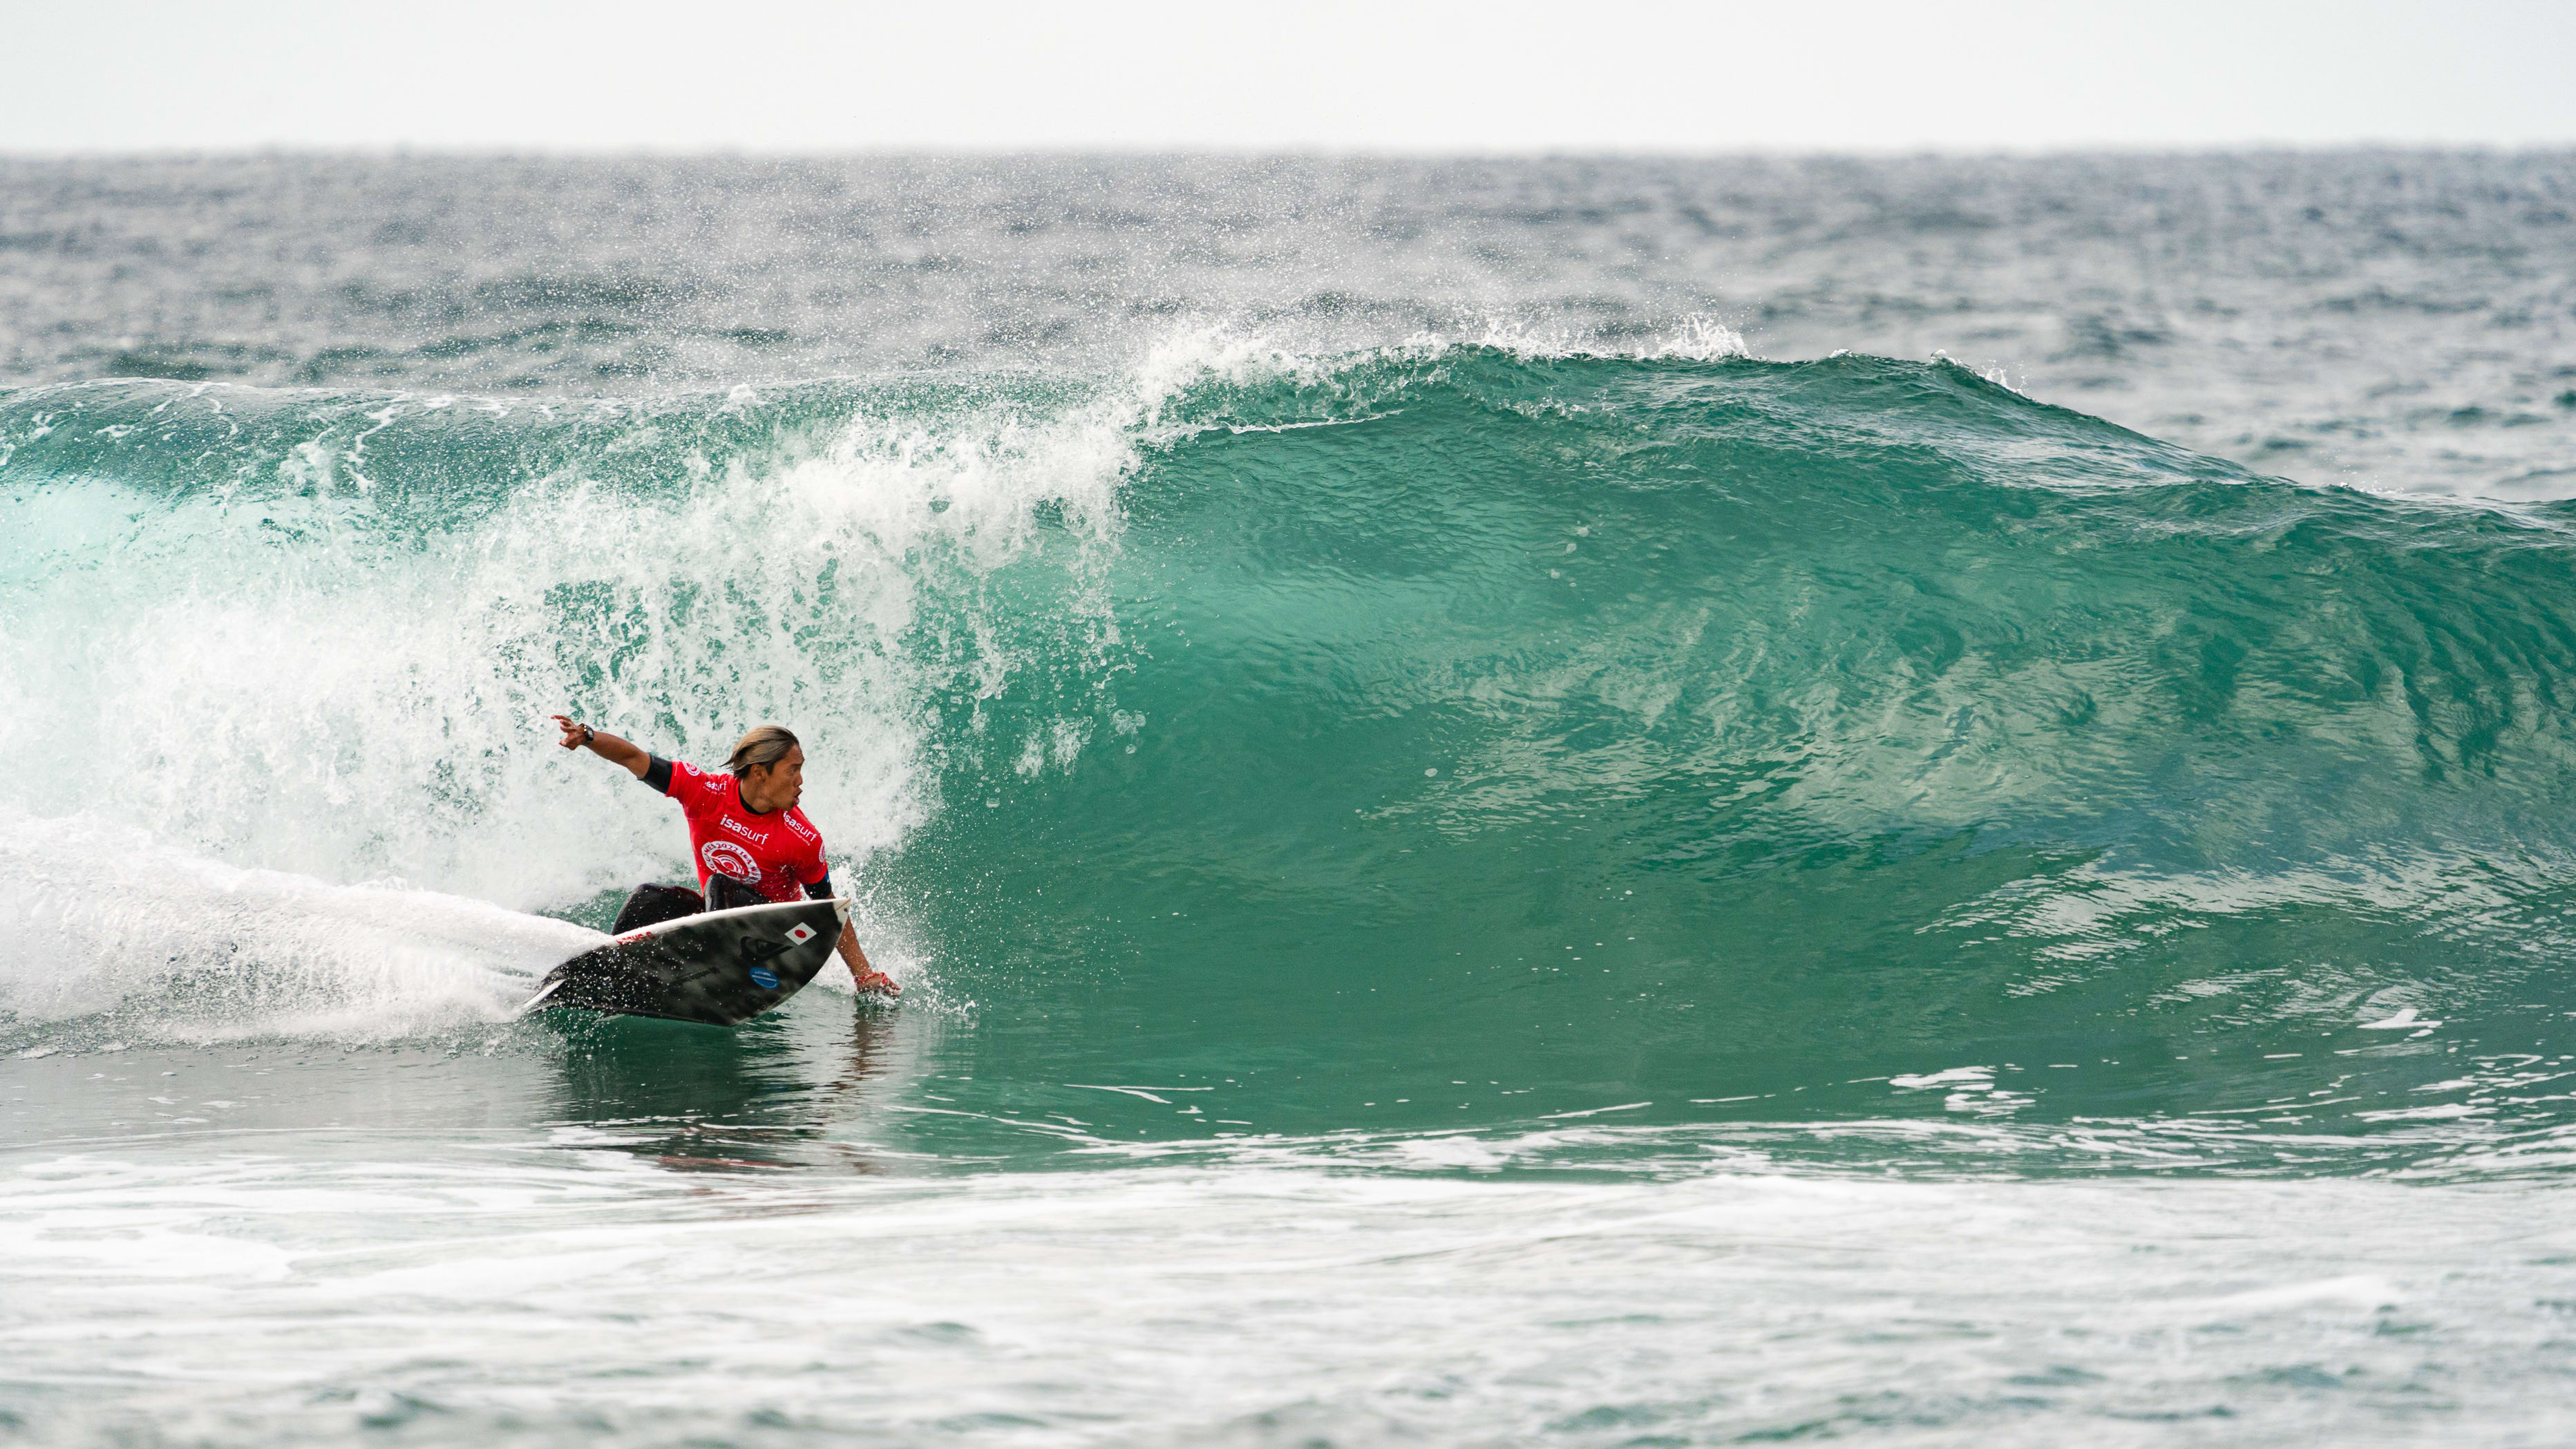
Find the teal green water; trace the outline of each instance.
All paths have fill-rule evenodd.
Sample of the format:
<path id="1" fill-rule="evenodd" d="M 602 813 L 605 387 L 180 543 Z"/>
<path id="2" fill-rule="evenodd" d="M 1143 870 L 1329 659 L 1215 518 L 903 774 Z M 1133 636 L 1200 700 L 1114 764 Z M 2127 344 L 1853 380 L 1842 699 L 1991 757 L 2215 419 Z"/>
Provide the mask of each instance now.
<path id="1" fill-rule="evenodd" d="M 2433 503 L 2271 480 L 2021 395 L 1947 363 L 1566 358 L 1426 347 L 1290 367 L 1203 361 L 1168 390 L 991 375 L 554 409 L 144 385 L 24 390 L 0 403 L 22 549 L 5 579 L 22 680 L 54 658 L 140 657 L 153 675 L 28 690 L 9 747 L 36 810 L 103 803 L 27 768 L 101 714 L 143 718 L 153 747 L 104 794 L 171 845 L 346 883 L 385 877 L 600 924 L 626 882 L 673 868 L 680 834 L 643 793 L 549 757 L 531 722 L 554 707 L 702 759 L 755 717 L 786 719 L 812 742 L 815 814 L 940 1040 L 941 1107 L 901 1129 L 929 1154 L 1053 1153 L 1083 1142 L 1496 1127 L 1601 1112 L 1623 1126 L 1904 1119 L 1987 1122 L 2051 1141 L 2088 1122 L 2186 1139 L 2184 1159 L 2318 1170 L 2451 1162 L 2551 1140 L 2565 1096 L 2529 1085 L 2563 1055 L 2571 627 L 2566 506 Z M 23 1050 L 150 1030 L 259 1032 L 281 998 L 241 938 L 180 946 L 172 967 L 15 1015 Z M 399 1028 L 325 963 L 300 965 L 367 1035 L 472 1032 L 509 998 L 508 976 Z M 634 1024 L 677 1061 L 739 1048 Z"/>

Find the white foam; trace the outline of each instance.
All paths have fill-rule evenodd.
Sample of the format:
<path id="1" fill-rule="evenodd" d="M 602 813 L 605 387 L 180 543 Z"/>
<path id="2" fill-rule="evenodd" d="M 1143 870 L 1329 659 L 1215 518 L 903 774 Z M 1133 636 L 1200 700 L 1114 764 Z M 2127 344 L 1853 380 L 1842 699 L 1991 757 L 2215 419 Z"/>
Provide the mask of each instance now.
<path id="1" fill-rule="evenodd" d="M 1920 1090 L 1966 1087 L 1992 1087 L 1995 1068 L 1989 1066 L 1964 1066 L 1923 1074 L 1890 1077 L 1890 1085 L 1899 1089 Z"/>
<path id="2" fill-rule="evenodd" d="M 2361 1120 L 2375 1122 L 2417 1121 L 2445 1121 L 2493 1114 L 2495 1108 L 2462 1103 L 2454 1103 L 2411 1108 L 2361 1111 L 2354 1114 Z"/>
<path id="3" fill-rule="evenodd" d="M 339 886 L 291 873 L 236 868 L 166 847 L 139 829 L 81 817 L 41 819 L 0 812 L 0 877 L 13 885 L 0 909 L 0 1008 L 26 1027 L 116 1012 L 116 1030 L 187 1040 L 264 1035 L 383 1039 L 504 1018 L 546 967 L 609 939 L 588 928 L 394 883 Z"/>
<path id="4" fill-rule="evenodd" d="M 1700 361 L 1710 361 L 1751 355 L 1748 345 L 1740 332 L 1707 313 L 1692 313 L 1681 318 L 1671 333 L 1659 338 L 1641 355 L 1657 358 L 1677 358 Z"/>
<path id="5" fill-rule="evenodd" d="M 1084 558 L 1117 531 L 1116 491 L 1159 383 L 1058 405 L 953 409 L 931 421 L 860 398 L 828 422 L 784 424 L 773 443 L 717 458 L 677 450 L 648 406 L 593 408 L 581 462 L 544 475 L 498 480 L 502 501 L 483 512 L 438 502 L 424 523 L 352 470 L 350 449 L 287 448 L 269 475 L 176 506 L 110 481 L 51 482 L 12 510 L 20 545 L 0 577 L 17 595 L 0 652 L 0 803 L 49 817 L 84 812 L 147 826 L 159 838 L 206 858 L 344 883 L 392 875 L 520 907 L 548 907 L 680 869 L 685 853 L 669 809 L 604 762 L 555 750 L 546 714 L 569 711 L 665 754 L 714 764 L 749 723 L 788 721 L 808 745 L 807 800 L 845 882 L 937 807 L 922 755 L 933 698 L 964 674 L 988 698 L 1021 666 L 1006 628 L 979 623 L 978 581 L 1052 540 L 1068 630 L 1104 617 Z M 592 469 L 633 448 L 661 448 L 673 476 L 651 491 L 601 480 Z M 381 431 L 445 400 L 396 400 L 342 423 L 318 412 L 310 426 Z M 113 736 L 114 769 L 64 769 Z M 1069 721 L 1050 745 L 1068 755 L 1083 725 Z M 942 639 L 926 652 L 911 647 L 925 626 Z"/>
<path id="6" fill-rule="evenodd" d="M 0 1207 L 18 1227 L 8 1345 L 42 1443 L 185 1433 L 214 1443 L 338 1441 L 395 1431 L 432 1442 L 583 1438 L 645 1424 L 656 1439 L 741 1439 L 754 1414 L 842 1439 L 933 1444 L 992 1442 L 998 1423 L 1026 1442 L 1075 1444 L 1504 1443 L 1783 1438 L 1826 1424 L 1870 1442 L 2148 1445 L 2215 1423 L 2193 1443 L 2556 1442 L 2576 1392 L 2548 1367 L 2571 1292 L 2562 1191 L 2539 1183 L 2468 1188 L 2367 1180 L 1893 1181 L 1706 1171 L 1667 1181 L 1473 1175 L 1468 1144 L 1443 1137 L 1409 1144 L 1428 1171 L 1359 1172 L 1335 1161 L 932 1176 L 854 1172 L 680 1176 L 608 1151 L 473 1149 L 127 1160 L 99 1152 L 29 1161 L 0 1182 Z"/>

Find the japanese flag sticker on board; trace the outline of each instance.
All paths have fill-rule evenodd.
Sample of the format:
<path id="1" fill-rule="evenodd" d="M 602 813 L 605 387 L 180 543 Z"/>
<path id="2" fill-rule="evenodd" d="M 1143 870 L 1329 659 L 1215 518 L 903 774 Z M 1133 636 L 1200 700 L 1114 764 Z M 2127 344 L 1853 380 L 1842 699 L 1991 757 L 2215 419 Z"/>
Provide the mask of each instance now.
<path id="1" fill-rule="evenodd" d="M 800 923 L 790 929 L 786 934 L 789 941 L 796 945 L 802 945 L 817 934 L 810 926 Z"/>

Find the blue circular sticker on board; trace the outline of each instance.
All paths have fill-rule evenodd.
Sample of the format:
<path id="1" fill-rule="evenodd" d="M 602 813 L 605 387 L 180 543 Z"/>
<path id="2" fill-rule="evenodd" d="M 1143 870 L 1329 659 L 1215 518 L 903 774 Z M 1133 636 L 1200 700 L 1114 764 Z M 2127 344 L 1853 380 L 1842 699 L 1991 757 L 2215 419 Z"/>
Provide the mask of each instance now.
<path id="1" fill-rule="evenodd" d="M 760 966 L 750 969 L 749 976 L 754 984 L 764 989 L 776 989 L 779 983 L 779 978 L 769 967 Z"/>

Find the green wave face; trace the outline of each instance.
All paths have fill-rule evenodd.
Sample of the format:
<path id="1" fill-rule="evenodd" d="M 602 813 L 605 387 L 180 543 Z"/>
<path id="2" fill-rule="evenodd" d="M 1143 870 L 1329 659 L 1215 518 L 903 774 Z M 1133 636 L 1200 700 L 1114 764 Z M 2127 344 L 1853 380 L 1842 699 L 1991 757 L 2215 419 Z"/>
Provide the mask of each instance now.
<path id="1" fill-rule="evenodd" d="M 1762 1120 L 2161 1125 L 2164 1145 L 2374 1161 L 2555 1131 L 2566 1113 L 2530 1081 L 2562 1054 L 2572 665 L 2565 514 L 2426 506 L 2266 480 L 1933 364 L 1540 358 L 1456 348 L 1221 374 L 1167 390 L 1022 379 L 922 379 L 572 412 L 332 395 L 240 394 L 221 411 L 183 389 L 31 390 L 0 399 L 9 509 L 34 541 L 0 577 L 24 694 L 0 743 L 30 811 L 108 804 L 191 848 L 343 880 L 377 874 L 579 914 L 677 852 L 675 824 L 544 757 L 527 721 L 559 703 L 703 760 L 754 716 L 796 723 L 816 757 L 809 805 L 933 999 L 949 1005 L 956 1099 L 1002 1116 L 1062 1112 L 1115 1137 L 1173 1132 L 1173 1108 L 1096 1086 L 1203 1081 L 1263 1131 Z M 37 769 L 103 713 L 137 719 L 151 749 L 116 781 L 49 783 Z M 253 619 L 315 641 L 322 664 L 254 691 L 209 665 Z M 34 662 L 66 654 L 157 662 L 156 684 L 84 682 Z"/>
<path id="2" fill-rule="evenodd" d="M 1063 1075 L 1124 1065 L 1135 1078 L 1291 1076 L 1312 1126 L 1435 1124 L 1652 1101 L 1619 1121 L 1987 1107 L 2021 1118 L 2227 1111 L 2341 1082 L 2302 1129 L 2353 1131 L 2423 1077 L 2417 1057 L 2477 1041 L 2535 1051 L 2560 1039 L 2555 990 L 2566 796 L 2567 536 L 2553 518 L 2405 506 L 2262 480 L 1940 367 L 1851 358 L 1805 364 L 1534 361 L 1474 353 L 1353 368 L 1321 384 L 1198 392 L 1185 409 L 1203 429 L 1152 453 L 1129 492 L 1125 538 L 1105 585 L 1127 642 L 1110 670 L 1071 670 L 949 718 L 944 809 L 895 866 L 980 996 L 1013 1002 L 985 1027 Z M 1084 689 L 1112 689 L 1131 736 L 1095 728 L 1070 765 L 1031 744 L 1085 725 Z M 2367 1029 L 2410 1008 L 2443 1030 Z M 1883 1080 L 1982 1067 L 1912 1090 Z"/>

